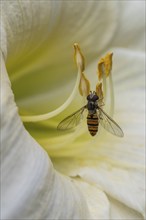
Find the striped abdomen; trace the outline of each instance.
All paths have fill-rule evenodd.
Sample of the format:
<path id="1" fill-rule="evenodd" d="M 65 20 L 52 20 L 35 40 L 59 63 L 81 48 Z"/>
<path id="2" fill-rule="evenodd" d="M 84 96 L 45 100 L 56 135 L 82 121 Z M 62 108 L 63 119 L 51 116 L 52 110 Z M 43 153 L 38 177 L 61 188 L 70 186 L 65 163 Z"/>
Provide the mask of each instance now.
<path id="1" fill-rule="evenodd" d="M 98 130 L 98 123 L 99 125 L 98 118 L 97 113 L 96 113 L 92 115 L 91 116 L 88 112 L 87 121 L 88 129 L 91 135 L 94 136 L 95 136 Z"/>

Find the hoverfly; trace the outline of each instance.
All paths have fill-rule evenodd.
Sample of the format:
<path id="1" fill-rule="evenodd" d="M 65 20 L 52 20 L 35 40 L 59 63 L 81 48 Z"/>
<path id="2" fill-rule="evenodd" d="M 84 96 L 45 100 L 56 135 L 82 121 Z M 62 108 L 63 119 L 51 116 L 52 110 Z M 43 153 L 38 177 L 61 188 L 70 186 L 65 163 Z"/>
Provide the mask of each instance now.
<path id="1" fill-rule="evenodd" d="M 109 132 L 119 137 L 123 137 L 124 135 L 123 131 L 122 130 L 116 122 L 106 113 L 104 111 L 102 108 L 101 99 L 100 99 L 95 91 L 90 91 L 90 93 L 87 97 L 87 104 L 72 114 L 70 115 L 60 122 L 57 128 L 59 129 L 57 130 L 66 130 L 74 128 L 79 124 L 82 118 L 83 113 L 86 108 L 88 110 L 87 121 L 88 129 L 91 135 L 94 136 L 95 136 L 98 131 L 98 129 L 99 123 L 105 129 Z"/>

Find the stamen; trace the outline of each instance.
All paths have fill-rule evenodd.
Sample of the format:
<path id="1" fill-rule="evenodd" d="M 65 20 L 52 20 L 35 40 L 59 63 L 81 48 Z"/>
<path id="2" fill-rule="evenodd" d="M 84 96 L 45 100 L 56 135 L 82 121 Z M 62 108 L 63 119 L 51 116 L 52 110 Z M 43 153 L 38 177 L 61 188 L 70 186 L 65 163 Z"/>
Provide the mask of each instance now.
<path id="1" fill-rule="evenodd" d="M 102 78 L 103 86 L 103 90 L 104 98 L 104 102 L 106 102 L 106 96 L 107 88 L 106 75 L 106 71 L 105 67 L 104 58 L 101 58 L 98 63 L 98 76 L 99 82 Z"/>
<path id="2" fill-rule="evenodd" d="M 107 78 L 109 75 L 109 83 L 110 99 L 110 109 L 109 113 L 112 117 L 114 113 L 114 90 L 112 76 L 112 59 L 113 53 L 108 53 L 105 57 L 105 63 L 106 69 L 105 67 L 106 71 Z"/>
<path id="3" fill-rule="evenodd" d="M 22 121 L 27 122 L 35 122 L 49 119 L 57 115 L 65 109 L 73 100 L 76 94 L 78 87 L 81 94 L 85 99 L 90 92 L 90 84 L 84 74 L 85 65 L 85 61 L 84 56 L 83 56 L 79 46 L 76 42 L 74 45 L 75 53 L 74 58 L 75 56 L 75 60 L 78 70 L 77 80 L 76 81 L 75 86 L 70 96 L 65 102 L 65 103 L 55 110 L 51 112 L 44 114 L 29 116 L 21 116 Z M 104 96 L 104 103 L 105 101 L 107 89 L 107 82 L 106 77 L 110 76 L 109 77 L 109 81 L 110 97 L 110 115 L 113 115 L 114 109 L 114 94 L 112 78 L 111 69 L 112 71 L 112 53 L 108 53 L 105 57 L 100 59 L 98 63 L 98 79 L 103 81 L 101 83 L 97 84 L 96 89 L 97 94 L 101 100 L 102 100 Z M 102 90 L 102 84 L 103 82 L 103 93 Z"/>
<path id="4" fill-rule="evenodd" d="M 104 59 L 105 69 L 107 78 L 110 74 L 112 69 L 112 59 L 113 53 L 110 53 L 106 54 L 106 55 Z"/>
<path id="5" fill-rule="evenodd" d="M 74 44 L 75 52 L 75 58 L 78 69 L 78 72 L 76 81 L 75 86 L 71 94 L 67 100 L 66 99 L 65 103 L 55 110 L 48 113 L 38 115 L 26 116 L 21 116 L 22 121 L 25 122 L 36 122 L 46 120 L 55 116 L 62 112 L 63 110 L 67 108 L 72 101 L 74 100 L 77 90 L 80 85 L 84 88 L 82 85 L 83 84 L 84 86 L 84 83 L 86 88 L 85 90 L 89 90 L 90 92 L 89 85 L 88 80 L 87 80 L 82 72 L 84 69 L 84 59 L 83 55 L 82 55 L 79 47 L 78 44 Z M 84 89 L 82 89 L 83 94 L 84 94 Z"/>
<path id="6" fill-rule="evenodd" d="M 101 104 L 102 106 L 104 99 L 102 88 L 102 83 L 100 82 L 101 83 L 97 83 L 96 88 L 96 93 L 99 98 L 98 102 L 100 106 Z"/>
<path id="7" fill-rule="evenodd" d="M 111 70 L 112 72 L 112 59 L 113 53 L 108 53 L 105 57 L 100 59 L 98 63 L 98 77 L 99 81 L 102 80 L 103 84 L 103 90 L 104 98 L 104 102 L 106 102 L 106 97 L 107 93 L 106 95 L 107 89 L 107 82 L 106 78 L 109 77 L 109 83 L 110 99 L 110 109 L 109 114 L 112 116 L 114 112 L 114 91 L 112 77 Z"/>
<path id="8" fill-rule="evenodd" d="M 81 75 L 81 77 L 79 87 L 79 91 L 81 95 L 81 96 L 86 97 L 87 97 L 90 92 L 90 84 L 86 77 L 85 76 L 83 72 Z"/>
<path id="9" fill-rule="evenodd" d="M 75 61 L 77 65 L 78 70 L 80 73 L 80 75 L 81 79 L 80 77 L 79 91 L 81 96 L 86 97 L 87 97 L 88 93 L 89 95 L 90 89 L 90 84 L 86 77 L 85 77 L 84 73 L 85 65 L 85 61 L 84 56 L 83 56 L 79 46 L 76 42 L 74 45 L 75 51 Z"/>
<path id="10" fill-rule="evenodd" d="M 82 73 L 85 69 L 85 59 L 78 44 L 76 43 L 75 42 L 74 47 L 75 52 L 74 55 L 75 60 L 78 70 L 80 67 Z"/>
<path id="11" fill-rule="evenodd" d="M 104 60 L 102 57 L 98 62 L 97 70 L 98 78 L 99 82 L 103 77 L 103 70 Z"/>

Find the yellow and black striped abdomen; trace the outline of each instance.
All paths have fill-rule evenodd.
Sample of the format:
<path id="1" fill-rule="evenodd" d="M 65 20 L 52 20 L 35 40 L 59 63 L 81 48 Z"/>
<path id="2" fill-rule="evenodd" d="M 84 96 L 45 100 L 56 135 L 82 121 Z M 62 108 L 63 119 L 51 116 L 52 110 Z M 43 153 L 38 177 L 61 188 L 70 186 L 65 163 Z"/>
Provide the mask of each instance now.
<path id="1" fill-rule="evenodd" d="M 89 131 L 92 136 L 95 136 L 98 130 L 98 124 L 99 126 L 98 117 L 96 113 L 92 115 L 88 114 L 87 118 L 87 122 L 88 128 Z"/>

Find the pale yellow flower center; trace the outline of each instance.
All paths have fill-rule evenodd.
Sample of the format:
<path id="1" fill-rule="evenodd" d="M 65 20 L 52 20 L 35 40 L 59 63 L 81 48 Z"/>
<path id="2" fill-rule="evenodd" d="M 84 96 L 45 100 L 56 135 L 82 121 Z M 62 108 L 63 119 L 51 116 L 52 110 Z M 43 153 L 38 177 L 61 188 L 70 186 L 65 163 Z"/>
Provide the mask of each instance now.
<path id="1" fill-rule="evenodd" d="M 75 97 L 77 89 L 78 87 L 79 89 L 80 95 L 86 98 L 90 91 L 90 83 L 86 77 L 84 72 L 85 68 L 85 60 L 80 48 L 78 44 L 76 42 L 74 45 L 74 49 L 75 51 L 74 56 L 78 71 L 77 77 L 74 89 L 69 97 L 65 102 L 65 103 L 55 110 L 44 114 L 34 115 L 21 116 L 22 121 L 25 122 L 34 122 L 46 120 L 55 116 L 62 112 L 71 103 Z M 99 82 L 98 82 L 95 90 L 99 97 L 102 99 L 104 98 L 104 103 L 106 102 L 107 90 L 107 79 L 106 79 L 108 76 L 109 80 L 110 108 L 109 114 L 113 116 L 114 108 L 114 94 L 113 87 L 111 69 L 112 71 L 112 53 L 108 53 L 105 57 L 100 59 L 98 63 L 98 78 Z M 103 86 L 103 90 L 102 92 L 102 88 Z"/>

